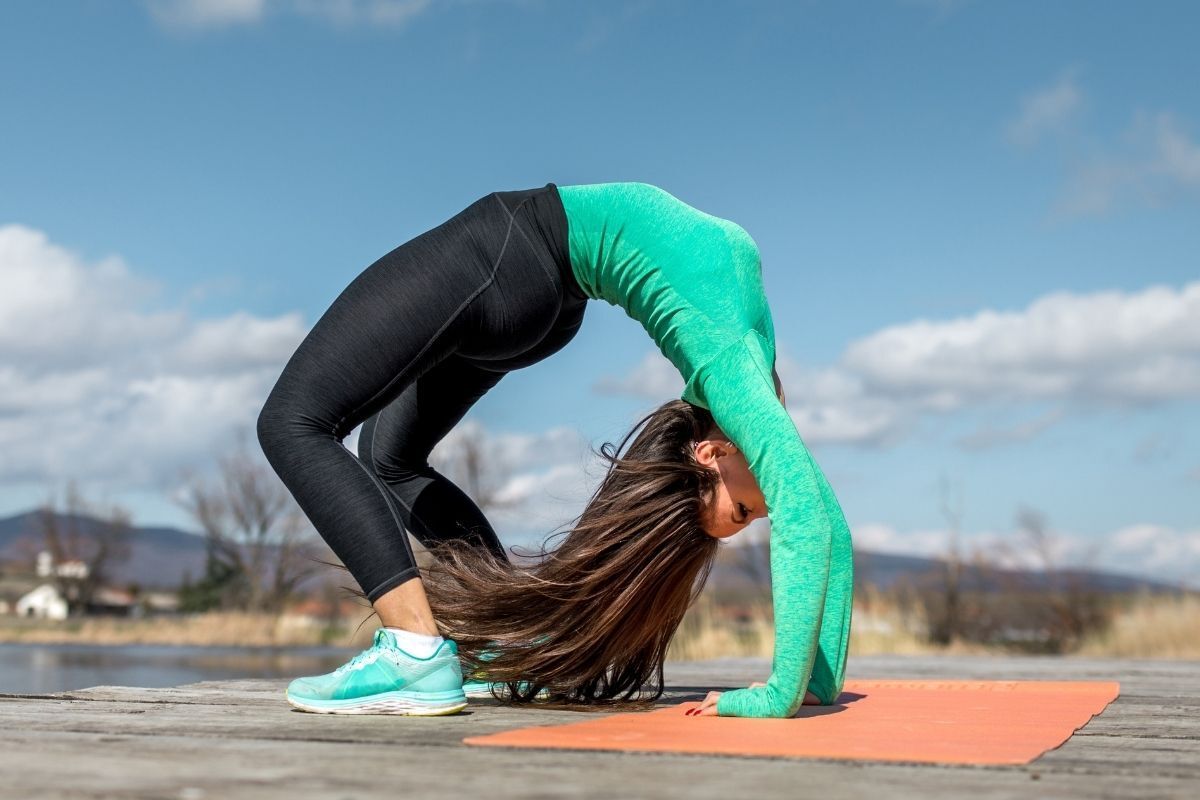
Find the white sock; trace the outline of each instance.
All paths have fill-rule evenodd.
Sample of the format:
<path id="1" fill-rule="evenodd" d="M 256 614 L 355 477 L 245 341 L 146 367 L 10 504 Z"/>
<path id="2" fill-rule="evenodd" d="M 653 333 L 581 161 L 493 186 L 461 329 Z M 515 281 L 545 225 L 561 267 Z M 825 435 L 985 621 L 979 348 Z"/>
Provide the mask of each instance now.
<path id="1" fill-rule="evenodd" d="M 419 658 L 427 658 L 435 652 L 445 639 L 440 635 L 427 635 L 398 628 L 385 626 L 385 629 L 393 633 L 402 649 L 406 652 Z"/>

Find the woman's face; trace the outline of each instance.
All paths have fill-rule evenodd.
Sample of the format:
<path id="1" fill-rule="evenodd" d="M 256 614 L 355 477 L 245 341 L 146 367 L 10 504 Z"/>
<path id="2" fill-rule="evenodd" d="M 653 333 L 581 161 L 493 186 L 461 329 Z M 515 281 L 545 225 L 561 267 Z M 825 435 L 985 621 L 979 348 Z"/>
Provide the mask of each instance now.
<path id="1" fill-rule="evenodd" d="M 696 458 L 698 462 L 718 472 L 720 479 L 706 509 L 707 513 L 703 525 L 706 533 L 716 538 L 726 538 L 739 532 L 754 520 L 766 516 L 765 501 L 761 492 L 744 456 L 732 442 L 721 438 L 711 438 L 698 441 L 695 445 Z"/>

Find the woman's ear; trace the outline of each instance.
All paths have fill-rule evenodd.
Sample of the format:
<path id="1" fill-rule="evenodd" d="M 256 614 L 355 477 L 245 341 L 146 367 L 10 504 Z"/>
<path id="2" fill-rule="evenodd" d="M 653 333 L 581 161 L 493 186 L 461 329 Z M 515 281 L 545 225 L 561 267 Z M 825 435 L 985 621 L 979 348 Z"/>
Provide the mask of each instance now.
<path id="1" fill-rule="evenodd" d="M 718 431 L 713 437 L 694 441 L 690 443 L 698 463 L 706 463 L 700 456 L 701 451 L 711 457 L 709 461 L 715 461 L 716 458 L 739 450 L 738 446 Z M 713 455 L 716 450 L 719 455 Z M 710 447 L 705 447 L 706 443 Z"/>

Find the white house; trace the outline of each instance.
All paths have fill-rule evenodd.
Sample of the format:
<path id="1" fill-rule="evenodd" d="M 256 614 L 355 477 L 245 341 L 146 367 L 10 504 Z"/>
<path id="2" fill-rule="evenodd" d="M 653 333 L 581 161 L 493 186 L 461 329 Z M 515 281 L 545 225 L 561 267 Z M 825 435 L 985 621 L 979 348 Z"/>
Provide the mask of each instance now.
<path id="1" fill-rule="evenodd" d="M 45 583 L 38 586 L 18 599 L 16 603 L 16 612 L 18 616 L 27 617 L 34 617 L 59 620 L 66 619 L 68 615 L 68 604 L 53 584 Z"/>
<path id="2" fill-rule="evenodd" d="M 88 572 L 88 567 L 83 561 L 76 559 L 68 560 L 55 564 L 51 552 L 43 550 L 38 554 L 36 564 L 36 572 L 39 577 L 48 577 L 53 574 L 62 577 L 81 579 L 87 578 Z"/>

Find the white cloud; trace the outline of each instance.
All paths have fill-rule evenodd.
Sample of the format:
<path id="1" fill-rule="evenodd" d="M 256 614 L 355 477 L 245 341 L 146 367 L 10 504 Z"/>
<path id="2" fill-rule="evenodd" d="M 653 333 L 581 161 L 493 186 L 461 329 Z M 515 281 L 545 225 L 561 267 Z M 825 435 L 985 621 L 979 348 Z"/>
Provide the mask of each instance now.
<path id="1" fill-rule="evenodd" d="M 297 332 L 304 327 L 300 315 L 295 312 L 276 318 L 264 319 L 239 311 L 226 318 L 196 321 L 183 337 L 164 350 L 164 367 L 172 367 L 178 371 L 235 373 L 260 367 L 280 367 L 279 354 L 295 348 Z"/>
<path id="2" fill-rule="evenodd" d="M 200 321 L 179 310 L 155 308 L 160 291 L 114 256 L 90 261 L 27 226 L 0 226 L 0 270 L 7 282 L 0 299 L 0 478 L 7 485 L 79 479 L 85 487 L 114 491 L 170 489 L 182 467 L 209 462 L 231 433 L 251 427 L 281 368 L 307 332 L 298 313 L 263 319 L 243 312 Z M 876 441 L 903 431 L 915 415 L 979 405 L 998 395 L 1012 399 L 1105 402 L 1200 396 L 1195 379 L 1200 352 L 1200 281 L 1177 289 L 1156 286 L 1135 293 L 1053 294 L 1016 313 L 984 312 L 964 319 L 893 326 L 853 343 L 834 366 L 808 371 L 781 357 L 779 365 L 797 423 L 806 438 L 828 441 Z M 482 442 L 495 473 L 495 494 L 513 505 L 488 513 L 508 540 L 536 541 L 575 516 L 591 494 L 603 468 L 577 430 L 557 427 L 533 434 L 489 432 L 469 419 L 435 447 L 435 457 L 469 435 Z M 1167 577 L 1200 573 L 1200 533 L 1147 524 L 1123 528 L 1102 540 L 1104 566 L 1162 572 Z M 856 542 L 869 549 L 932 553 L 945 542 L 944 534 L 936 530 L 900 532 L 886 525 L 866 524 L 854 527 Z M 676 371 L 657 353 L 638 364 L 636 388 L 677 395 L 682 386 Z M 1067 536 L 1064 556 L 1083 553 L 1091 539 Z M 1174 364 L 1169 370 L 1137 366 L 1157 362 Z M 982 533 L 976 539 L 1009 537 Z"/>
<path id="3" fill-rule="evenodd" d="M 344 26 L 363 24 L 364 25 L 398 27 L 402 26 L 431 6 L 431 0 L 291 0 L 291 5 L 296 13 Z"/>
<path id="4" fill-rule="evenodd" d="M 899 417 L 902 409 L 886 397 L 868 395 L 860 378 L 839 367 L 810 370 L 798 365 L 781 353 L 777 357 L 777 368 L 785 388 L 789 411 L 807 442 L 837 442 L 876 443 L 893 439 L 906 427 Z M 681 395 L 684 384 L 679 372 L 657 349 L 647 351 L 631 372 L 624 376 L 603 376 L 592 385 L 595 391 L 608 394 L 625 394 L 656 399 Z"/>
<path id="5" fill-rule="evenodd" d="M 573 483 L 578 476 L 579 466 L 572 464 L 557 464 L 550 468 L 539 472 L 527 472 L 511 475 L 497 494 L 497 499 L 507 504 L 524 503 L 541 496 L 568 479 Z M 523 526 L 527 526 L 531 521 L 524 512 L 518 512 Z M 513 513 L 508 509 L 497 510 L 497 517 L 504 513 Z"/>
<path id="6" fill-rule="evenodd" d="M 1125 133 L 1120 147 L 1112 147 L 1085 161 L 1072 173 L 1054 210 L 1061 216 L 1104 214 L 1124 201 L 1159 207 L 1183 196 L 1194 196 L 1200 188 L 1200 144 L 1194 141 L 1174 115 L 1166 112 L 1151 113 L 1139 111 Z"/>
<path id="7" fill-rule="evenodd" d="M 1200 281 L 1177 288 L 1155 285 L 1136 292 L 1106 291 L 1083 294 L 1060 292 L 1045 295 L 1019 311 L 982 310 L 973 315 L 947 320 L 921 320 L 890 326 L 850 343 L 835 365 L 817 369 L 798 366 L 781 351 L 777 359 L 791 413 L 806 441 L 877 444 L 893 442 L 905 435 L 919 415 L 982 409 L 1010 409 L 1033 403 L 1050 403 L 1052 407 L 1038 416 L 1003 427 L 982 429 L 959 440 L 964 447 L 979 448 L 1005 441 L 1030 439 L 1065 416 L 1067 407 L 1131 405 L 1200 397 Z M 597 386 L 606 391 L 623 391 L 645 397 L 678 396 L 683 386 L 677 370 L 655 349 L 625 379 L 605 378 Z"/>
<path id="8" fill-rule="evenodd" d="M 1087 136 L 1073 126 L 1086 101 L 1076 82 L 1077 68 L 1072 67 L 1063 71 L 1053 83 L 1021 97 L 1019 111 L 1004 127 L 1005 136 L 1016 145 L 1026 148 L 1041 144 L 1053 133 L 1061 137 L 1066 177 L 1062 189 L 1051 210 L 1051 216 L 1059 218 L 1103 214 L 1126 202 L 1158 207 L 1182 198 L 1195 197 L 1200 189 L 1200 146 L 1187 131 L 1181 121 L 1168 111 L 1136 110 L 1125 130 L 1111 142 Z"/>
<path id="9" fill-rule="evenodd" d="M 464 442 L 469 442 L 483 454 L 489 464 L 503 465 L 504 471 L 555 466 L 565 462 L 582 460 L 586 455 L 587 443 L 574 428 L 558 426 L 534 433 L 518 432 L 491 433 L 477 419 L 467 419 L 454 427 L 436 446 L 432 455 L 449 457 L 463 449 Z"/>
<path id="10" fill-rule="evenodd" d="M 472 443 L 487 474 L 479 477 L 497 505 L 483 510 L 506 543 L 539 544 L 552 531 L 565 525 L 581 511 L 607 466 L 590 454 L 588 441 L 574 428 L 559 426 L 534 433 L 490 431 L 477 420 L 468 419 L 458 425 L 434 447 L 430 459 L 437 469 L 460 486 L 467 486 L 460 469 L 464 441 Z"/>
<path id="11" fill-rule="evenodd" d="M 652 397 L 682 393 L 683 383 L 680 374 L 657 349 L 647 351 L 630 372 L 622 376 L 602 376 L 591 386 L 596 392 L 604 394 L 629 394 Z"/>
<path id="12" fill-rule="evenodd" d="M 870 522 L 852 526 L 852 536 L 855 547 L 876 552 L 931 557 L 944 555 L 948 548 L 948 532 L 938 529 L 928 529 L 901 531 L 888 524 Z"/>
<path id="13" fill-rule="evenodd" d="M 959 438 L 958 442 L 964 449 L 975 450 L 983 449 L 997 445 L 1026 441 L 1035 437 L 1043 431 L 1051 427 L 1066 416 L 1066 410 L 1061 405 L 1049 409 L 1031 418 L 1007 425 L 1000 426 L 984 425 L 971 433 Z"/>
<path id="14" fill-rule="evenodd" d="M 0 299 L 0 484 L 46 486 L 74 477 L 87 493 L 171 492 L 185 468 L 210 469 L 238 433 L 253 432 L 257 416 L 280 371 L 308 331 L 298 312 L 265 319 L 242 311 L 214 319 L 192 319 L 185 311 L 149 309 L 159 290 L 114 256 L 91 262 L 51 240 L 43 232 L 18 225 L 0 226 L 0 274 L 5 275 L 6 289 Z M 480 446 L 491 492 L 507 506 L 488 510 L 488 516 L 507 540 L 537 541 L 578 514 L 600 477 L 588 443 L 575 428 L 557 427 L 534 433 L 487 431 L 477 420 L 465 420 L 438 443 L 430 457 L 436 464 L 451 461 L 465 438 Z M 342 442 L 354 453 L 360 427 Z M 30 505 L 43 499 L 40 488 Z"/>
<path id="15" fill-rule="evenodd" d="M 1033 92 L 1022 98 L 1019 113 L 1007 126 L 1006 132 L 1010 141 L 1025 147 L 1031 146 L 1048 134 L 1064 131 L 1082 107 L 1084 97 L 1075 82 L 1074 69 L 1063 73 L 1052 85 Z"/>
<path id="16" fill-rule="evenodd" d="M 154 19 L 164 27 L 191 29 L 212 28 L 254 23 L 262 19 L 266 12 L 267 0 L 145 0 L 145 4 Z"/>
<path id="17" fill-rule="evenodd" d="M 1148 523 L 1143 523 L 1126 527 L 1113 532 L 1100 541 L 1100 558 L 1107 568 L 1116 571 L 1132 569 L 1143 575 L 1182 582 L 1194 588 L 1200 588 L 1200 537 L 1200 529 L 1180 530 Z"/>
<path id="18" fill-rule="evenodd" d="M 109 257 L 85 268 L 75 254 L 50 242 L 43 232 L 19 225 L 0 226 L 0 263 L 4 269 L 5 289 L 0 295 L 0 352 L 4 353 L 3 363 L 36 375 L 70 367 L 79 369 L 96 363 L 114 350 L 123 351 L 138 347 L 141 342 L 178 336 L 186 321 L 178 311 L 148 312 L 135 310 L 136 304 L 154 298 L 158 288 L 151 282 L 135 277 L 120 259 Z M 83 307 L 97 309 L 94 313 L 80 314 Z"/>
<path id="19" fill-rule="evenodd" d="M 948 410 L 991 401 L 1057 398 L 1091 402 L 1123 403 L 1200 396 L 1200 281 L 1176 289 L 1155 285 L 1137 292 L 1105 291 L 1086 294 L 1058 292 L 1040 297 L 1023 310 L 1010 312 L 983 310 L 972 316 L 937 322 L 921 320 L 884 329 L 849 345 L 841 364 L 873 388 L 890 396 L 903 396 L 923 407 Z"/>
<path id="20" fill-rule="evenodd" d="M 144 0 L 146 6 L 154 19 L 162 26 L 173 29 L 202 30 L 256 24 L 271 15 L 293 14 L 340 26 L 358 25 L 388 27 L 401 27 L 430 7 L 432 0 Z"/>
<path id="21" fill-rule="evenodd" d="M 864 444 L 887 444 L 904 435 L 910 426 L 902 404 L 884 394 L 870 391 L 860 376 L 838 364 L 831 367 L 811 369 L 798 365 L 784 353 L 778 353 L 777 367 L 788 403 L 788 408 L 800 432 L 808 443 L 833 442 L 852 442 Z"/>
<path id="22" fill-rule="evenodd" d="M 222 319 L 194 320 L 183 310 L 149 308 L 158 298 L 158 287 L 133 273 L 120 258 L 110 257 L 91 262 L 49 239 L 45 233 L 20 225 L 0 226 L 0 274 L 5 275 L 6 291 L 0 294 L 0 453 L 0 481 L 50 482 L 70 477 L 112 488 L 153 487 L 177 477 L 178 469 L 197 459 L 210 459 L 218 442 L 238 427 L 252 430 L 257 414 L 284 363 L 307 332 L 298 314 L 266 319 L 240 313 Z"/>

